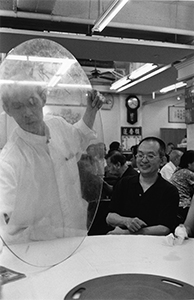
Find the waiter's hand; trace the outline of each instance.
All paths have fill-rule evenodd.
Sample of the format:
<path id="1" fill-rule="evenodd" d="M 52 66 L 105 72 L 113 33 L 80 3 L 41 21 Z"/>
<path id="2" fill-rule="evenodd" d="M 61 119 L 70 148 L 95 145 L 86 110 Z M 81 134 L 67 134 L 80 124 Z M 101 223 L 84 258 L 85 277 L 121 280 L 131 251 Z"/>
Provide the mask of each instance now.
<path id="1" fill-rule="evenodd" d="M 98 110 L 101 108 L 105 101 L 105 97 L 99 92 L 95 90 L 90 90 L 92 91 L 88 91 L 87 96 L 87 103 L 88 107 L 91 107 L 89 108 Z"/>

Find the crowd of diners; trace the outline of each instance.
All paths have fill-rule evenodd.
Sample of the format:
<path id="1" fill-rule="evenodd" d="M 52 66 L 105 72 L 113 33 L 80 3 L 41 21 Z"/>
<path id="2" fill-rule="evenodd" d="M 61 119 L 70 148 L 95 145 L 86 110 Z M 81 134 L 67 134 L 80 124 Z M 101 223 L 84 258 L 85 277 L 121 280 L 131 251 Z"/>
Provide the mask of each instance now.
<path id="1" fill-rule="evenodd" d="M 182 151 L 171 143 L 166 146 L 164 142 L 159 138 L 150 136 L 145 138 L 137 145 L 132 146 L 130 159 L 128 162 L 126 154 L 122 152 L 121 146 L 119 142 L 115 141 L 110 144 L 106 154 L 106 147 L 104 144 L 105 162 L 105 167 L 103 191 L 96 216 L 89 231 L 89 234 L 140 234 L 163 235 L 174 232 L 177 226 L 184 224 L 189 237 L 194 235 L 194 170 L 194 150 L 190 150 Z M 107 199 L 111 200 L 108 203 Z"/>

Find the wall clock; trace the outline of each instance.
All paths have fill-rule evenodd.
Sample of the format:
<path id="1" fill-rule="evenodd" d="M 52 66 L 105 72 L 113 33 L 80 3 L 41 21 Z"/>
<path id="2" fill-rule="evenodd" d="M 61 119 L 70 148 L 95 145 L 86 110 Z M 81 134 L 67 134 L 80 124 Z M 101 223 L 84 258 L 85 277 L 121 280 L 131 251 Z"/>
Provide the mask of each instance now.
<path id="1" fill-rule="evenodd" d="M 127 115 L 127 122 L 131 124 L 133 124 L 137 122 L 138 118 L 137 118 L 138 116 L 137 111 L 140 106 L 140 101 L 138 97 L 134 95 L 131 95 L 126 98 Z"/>

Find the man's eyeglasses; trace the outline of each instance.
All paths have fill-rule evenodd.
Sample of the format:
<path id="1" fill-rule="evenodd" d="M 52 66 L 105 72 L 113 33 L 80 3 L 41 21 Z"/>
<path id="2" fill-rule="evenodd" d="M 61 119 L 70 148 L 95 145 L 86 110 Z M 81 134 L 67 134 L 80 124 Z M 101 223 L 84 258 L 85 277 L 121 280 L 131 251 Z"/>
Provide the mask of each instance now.
<path id="1" fill-rule="evenodd" d="M 141 160 L 145 158 L 150 161 L 154 160 L 157 156 L 158 158 L 158 155 L 150 154 L 137 153 L 136 158 Z"/>

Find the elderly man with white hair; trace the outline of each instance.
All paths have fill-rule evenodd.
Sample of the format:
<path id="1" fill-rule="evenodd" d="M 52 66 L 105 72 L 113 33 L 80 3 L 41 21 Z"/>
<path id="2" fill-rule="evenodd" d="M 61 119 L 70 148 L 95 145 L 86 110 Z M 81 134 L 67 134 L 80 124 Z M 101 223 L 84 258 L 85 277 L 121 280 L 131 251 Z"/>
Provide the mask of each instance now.
<path id="1" fill-rule="evenodd" d="M 160 171 L 161 174 L 164 179 L 169 180 L 171 180 L 170 179 L 172 175 L 175 171 L 180 162 L 180 159 L 183 154 L 183 152 L 179 150 L 175 149 L 174 149 L 170 152 L 169 157 L 169 162 L 168 162 L 164 165 Z"/>

